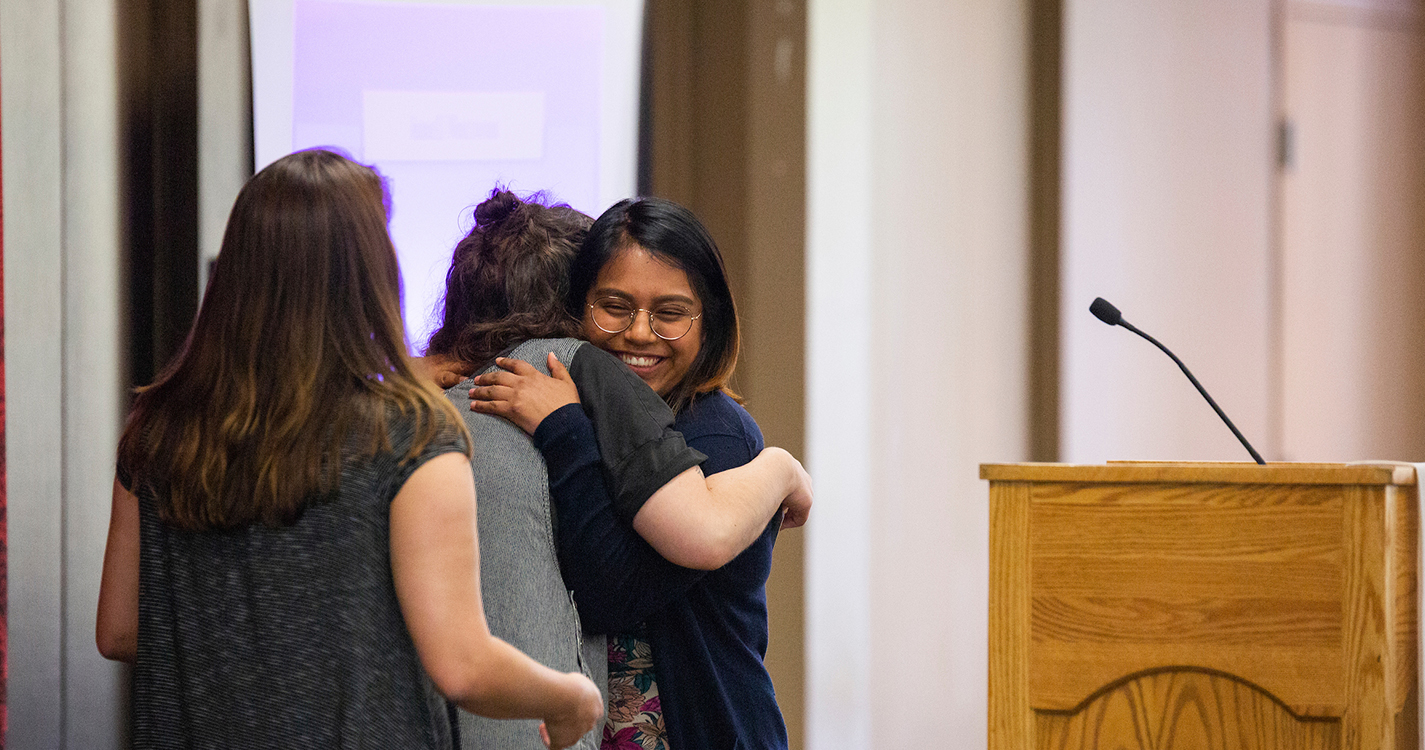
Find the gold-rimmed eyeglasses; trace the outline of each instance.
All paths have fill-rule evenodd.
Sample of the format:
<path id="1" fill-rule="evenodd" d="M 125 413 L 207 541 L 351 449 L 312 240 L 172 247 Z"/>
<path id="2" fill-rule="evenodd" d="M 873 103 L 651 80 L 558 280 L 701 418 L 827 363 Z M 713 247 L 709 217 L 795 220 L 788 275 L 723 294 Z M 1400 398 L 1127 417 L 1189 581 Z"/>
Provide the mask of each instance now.
<path id="1" fill-rule="evenodd" d="M 676 304 L 661 305 L 652 309 L 637 308 L 626 300 L 618 297 L 603 297 L 588 305 L 592 321 L 601 331 L 611 334 L 622 333 L 631 327 L 639 313 L 647 313 L 651 331 L 660 338 L 669 341 L 680 339 L 690 331 L 693 322 L 701 317 L 701 312 L 694 314 L 683 306 Z"/>

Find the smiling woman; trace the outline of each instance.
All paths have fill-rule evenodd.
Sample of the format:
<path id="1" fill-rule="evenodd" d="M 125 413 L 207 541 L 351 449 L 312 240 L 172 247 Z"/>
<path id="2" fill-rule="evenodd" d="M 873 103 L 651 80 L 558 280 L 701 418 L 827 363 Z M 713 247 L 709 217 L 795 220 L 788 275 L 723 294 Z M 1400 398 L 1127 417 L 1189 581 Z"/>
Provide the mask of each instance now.
<path id="1" fill-rule="evenodd" d="M 569 312 L 583 320 L 583 334 L 590 342 L 618 356 L 678 412 L 691 403 L 697 395 L 720 391 L 736 398 L 727 385 L 736 364 L 739 341 L 738 320 L 721 253 L 705 227 L 688 209 L 665 199 L 624 200 L 607 210 L 593 225 L 570 269 Z M 601 319 L 600 312 L 611 304 L 625 316 L 618 328 Z"/>
<path id="2" fill-rule="evenodd" d="M 590 342 L 614 354 L 660 395 L 665 396 L 681 381 L 702 348 L 701 304 L 684 271 L 635 244 L 621 250 L 600 271 L 594 286 L 588 293 L 584 331 Z"/>
<path id="3" fill-rule="evenodd" d="M 775 518 L 754 529 L 755 539 L 707 574 L 661 565 L 638 554 L 646 545 L 630 543 L 613 514 L 597 512 L 586 499 L 600 491 L 600 475 L 578 472 L 606 450 L 607 441 L 595 439 L 578 408 L 562 407 L 552 413 L 537 409 L 524 417 L 549 468 L 552 498 L 565 536 L 585 538 L 586 555 L 563 571 L 586 628 L 608 633 L 609 702 L 602 746 L 717 750 L 734 747 L 786 750 L 789 738 L 764 661 L 769 638 L 765 588 L 779 525 Z M 567 311 L 582 320 L 583 334 L 599 348 L 615 355 L 677 412 L 671 426 L 707 459 L 702 465 L 710 483 L 737 475 L 765 455 L 761 431 L 726 385 L 737 360 L 739 326 L 721 255 L 707 230 L 688 209 L 666 200 L 650 198 L 620 202 L 606 211 L 590 229 L 571 266 Z M 479 410 L 502 409 L 516 419 L 524 409 L 516 403 L 540 401 L 556 381 L 519 367 L 516 372 L 481 376 L 472 394 Z M 585 410 L 596 411 L 601 397 L 578 383 Z M 648 520 L 633 515 L 632 526 L 647 539 Z M 688 525 L 690 514 L 680 507 L 674 515 Z"/>
<path id="4" fill-rule="evenodd" d="M 729 351 L 726 327 L 709 337 L 705 310 L 732 311 L 725 285 L 699 284 L 689 267 L 636 246 L 612 209 L 590 231 L 588 218 L 564 205 L 549 206 L 499 189 L 475 209 L 476 224 L 452 253 L 442 324 L 427 349 L 435 369 L 458 360 L 484 372 L 462 385 L 452 381 L 447 396 L 460 405 L 475 397 L 465 419 L 476 446 L 471 460 L 478 492 L 500 500 L 483 504 L 479 519 L 482 560 L 491 572 L 482 579 L 493 631 L 552 666 L 586 667 L 597 681 L 609 670 L 609 709 L 620 721 L 585 739 L 588 745 L 626 740 L 646 723 L 649 743 L 663 732 L 651 669 L 637 676 L 625 669 L 641 661 L 607 659 L 603 633 L 624 634 L 706 580 L 723 580 L 725 569 L 740 568 L 733 578 L 750 582 L 735 608 L 704 613 L 715 619 L 758 620 L 742 646 L 760 670 L 767 622 L 761 586 L 767 575 L 745 570 L 769 563 L 770 544 L 780 526 L 801 524 L 811 502 L 809 479 L 790 453 L 763 446 L 755 425 L 726 394 L 716 392 L 676 417 L 664 400 L 706 369 L 707 351 Z M 506 725 L 464 716 L 460 732 L 466 747 L 518 747 L 502 740 Z M 593 266 L 585 286 L 571 292 L 570 260 L 590 249 L 616 261 Z M 757 737 L 786 738 L 766 679 L 763 721 L 750 723 Z M 647 654 L 649 641 L 619 634 L 612 648 L 623 654 Z M 711 735 L 689 722 L 682 731 L 712 738 L 710 747 L 731 747 L 730 734 Z M 668 699 L 697 707 L 703 694 L 677 689 Z M 687 630 L 686 623 L 664 619 L 661 634 Z M 725 680 L 717 689 L 745 694 L 749 685 Z M 571 337 L 582 325 L 595 339 L 595 347 Z M 719 305 L 702 304 L 717 287 L 723 290 Z M 689 649 L 668 649 L 671 664 Z M 579 244 L 589 232 L 596 244 Z"/>

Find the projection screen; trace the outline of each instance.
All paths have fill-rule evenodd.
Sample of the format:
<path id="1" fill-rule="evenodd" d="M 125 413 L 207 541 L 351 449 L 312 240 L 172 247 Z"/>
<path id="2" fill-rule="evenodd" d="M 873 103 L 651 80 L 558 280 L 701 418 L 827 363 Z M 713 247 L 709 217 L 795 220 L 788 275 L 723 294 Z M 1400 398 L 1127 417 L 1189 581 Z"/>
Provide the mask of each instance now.
<path id="1" fill-rule="evenodd" d="M 389 179 L 393 207 L 390 226 L 403 274 L 407 335 L 418 354 L 434 327 L 453 245 L 473 225 L 472 208 L 499 185 L 523 194 L 538 191 L 594 216 L 612 203 L 635 193 L 643 5 L 642 0 L 532 0 L 417 2 L 398 0 L 250 0 L 255 169 L 297 149 L 332 145 L 377 168 Z"/>

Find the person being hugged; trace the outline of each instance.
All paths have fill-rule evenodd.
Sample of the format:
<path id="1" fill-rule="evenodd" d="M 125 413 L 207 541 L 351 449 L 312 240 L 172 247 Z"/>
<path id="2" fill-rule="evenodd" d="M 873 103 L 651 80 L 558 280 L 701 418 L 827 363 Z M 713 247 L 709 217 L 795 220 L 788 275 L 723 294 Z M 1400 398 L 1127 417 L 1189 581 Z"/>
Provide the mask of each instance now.
<path id="1" fill-rule="evenodd" d="M 416 378 L 407 357 L 401 314 L 399 269 L 388 233 L 385 188 L 379 174 L 332 151 L 315 149 L 284 156 L 250 179 L 236 199 L 209 288 L 182 351 L 151 385 L 140 389 L 121 439 L 95 633 L 102 655 L 133 664 L 132 744 L 145 748 L 452 748 L 456 737 L 446 697 L 470 711 L 496 717 L 540 719 L 545 744 L 563 749 L 587 731 L 602 714 L 602 697 L 589 678 L 546 668 L 490 634 L 481 606 L 474 484 L 468 467 L 469 437 L 458 414 L 442 395 Z"/>
<path id="2" fill-rule="evenodd" d="M 737 467 L 706 477 L 702 468 L 709 459 L 674 429 L 675 413 L 653 389 L 614 355 L 573 337 L 584 327 L 579 316 L 566 308 L 571 265 L 591 220 L 566 205 L 544 205 L 536 195 L 524 199 L 499 188 L 475 209 L 475 225 L 454 250 L 447 280 L 441 327 L 432 335 L 425 364 L 436 376 L 453 375 L 447 397 L 466 405 L 472 383 L 458 384 L 464 372 L 498 373 L 496 361 L 555 385 L 553 391 L 524 390 L 542 403 L 467 412 L 466 424 L 476 441 L 472 461 L 478 492 L 501 487 L 499 504 L 481 504 L 481 556 L 489 568 L 483 584 L 492 629 L 548 665 L 562 670 L 583 663 L 598 681 L 609 663 L 603 636 L 628 617 L 681 594 L 708 570 L 725 566 L 779 523 L 800 524 L 811 505 L 809 481 L 799 463 L 783 450 L 744 442 Z M 522 748 L 506 726 L 463 715 L 460 732 L 466 748 Z M 624 706 L 629 700 L 622 692 L 611 692 L 611 705 Z M 558 381 L 540 374 L 543 367 L 558 373 Z M 675 323 L 691 328 L 693 312 Z M 591 748 L 601 743 L 597 733 L 585 739 Z M 532 421 L 520 418 L 520 412 L 540 415 Z"/>
<path id="3" fill-rule="evenodd" d="M 736 554 L 708 572 L 659 561 L 626 529 L 640 526 L 636 509 L 614 501 L 601 507 L 588 501 L 602 480 L 595 468 L 605 444 L 588 425 L 591 396 L 552 361 L 553 378 L 519 362 L 501 361 L 506 370 L 481 375 L 470 393 L 473 410 L 504 416 L 532 431 L 549 467 L 561 529 L 561 544 L 599 550 L 598 556 L 564 570 L 587 629 L 609 635 L 609 706 L 602 747 L 687 750 L 786 749 L 787 733 L 763 659 L 769 642 L 765 590 L 780 519 L 759 526 Z M 755 460 L 763 451 L 762 433 L 728 386 L 737 358 L 740 327 L 721 255 L 707 230 L 688 209 L 667 200 L 647 198 L 620 202 L 598 217 L 572 264 L 566 306 L 590 343 L 616 356 L 675 411 L 674 429 L 708 459 L 701 465 L 710 482 Z"/>

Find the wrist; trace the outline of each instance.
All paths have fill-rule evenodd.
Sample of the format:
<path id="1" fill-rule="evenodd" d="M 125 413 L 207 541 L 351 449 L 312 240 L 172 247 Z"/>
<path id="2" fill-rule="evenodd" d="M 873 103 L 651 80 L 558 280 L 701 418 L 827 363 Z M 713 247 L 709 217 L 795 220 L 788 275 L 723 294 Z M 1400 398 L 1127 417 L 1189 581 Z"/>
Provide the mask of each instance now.
<path id="1" fill-rule="evenodd" d="M 591 426 L 581 430 L 580 428 L 589 424 L 587 417 L 578 403 L 570 403 L 556 409 L 542 419 L 531 434 L 536 447 L 541 449 L 571 435 L 576 435 L 582 431 L 591 431 Z M 583 425 L 580 424 L 582 418 Z"/>
<path id="2" fill-rule="evenodd" d="M 566 722 L 576 719 L 581 711 L 581 704 L 584 697 L 583 675 L 578 672 L 559 673 L 556 677 L 556 688 L 550 693 L 555 699 L 549 707 L 549 711 L 545 717 L 547 721 Z"/>

